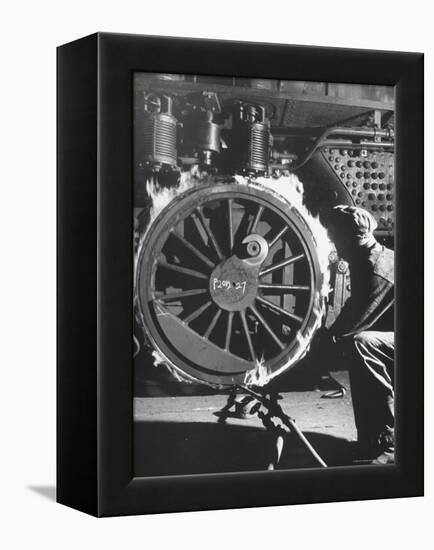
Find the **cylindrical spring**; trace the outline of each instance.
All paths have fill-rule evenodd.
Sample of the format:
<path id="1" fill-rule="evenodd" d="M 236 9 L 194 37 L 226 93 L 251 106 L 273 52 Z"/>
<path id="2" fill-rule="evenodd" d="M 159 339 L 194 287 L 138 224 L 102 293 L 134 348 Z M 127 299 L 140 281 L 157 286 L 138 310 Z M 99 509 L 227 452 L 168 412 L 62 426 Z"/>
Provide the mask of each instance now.
<path id="1" fill-rule="evenodd" d="M 162 114 L 145 113 L 144 139 L 143 144 L 145 161 L 154 164 L 168 165 L 172 167 L 176 166 L 177 155 L 176 142 L 176 128 L 177 130 L 176 120 L 172 115 Z"/>
<path id="2" fill-rule="evenodd" d="M 167 101 L 167 112 L 160 112 L 161 105 L 158 97 L 153 103 L 154 110 L 149 110 L 145 109 L 144 116 L 143 149 L 144 161 L 149 164 L 154 168 L 164 167 L 176 168 L 177 164 L 177 120 L 171 113 L 171 103 Z M 156 105 L 158 110 L 154 109 Z"/>
<path id="3" fill-rule="evenodd" d="M 258 172 L 264 172 L 268 170 L 269 147 L 269 141 L 270 137 L 268 125 L 260 123 L 247 124 L 247 130 L 246 134 L 247 139 L 246 156 L 243 163 L 246 170 Z"/>
<path id="4" fill-rule="evenodd" d="M 235 169 L 241 169 L 242 172 L 255 174 L 268 172 L 268 168 L 270 141 L 270 134 L 269 121 L 266 116 L 264 106 L 251 104 L 240 101 L 235 103 L 233 114 L 233 124 L 232 149 L 231 154 Z"/>

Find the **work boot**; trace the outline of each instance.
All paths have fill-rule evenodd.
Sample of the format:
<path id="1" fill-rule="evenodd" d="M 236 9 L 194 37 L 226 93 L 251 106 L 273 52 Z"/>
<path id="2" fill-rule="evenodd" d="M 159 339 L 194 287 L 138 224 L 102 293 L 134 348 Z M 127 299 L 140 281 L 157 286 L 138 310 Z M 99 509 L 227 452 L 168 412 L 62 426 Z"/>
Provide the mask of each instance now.
<path id="1" fill-rule="evenodd" d="M 394 464 L 394 435 L 392 430 L 387 429 L 378 436 L 374 437 L 370 437 L 366 434 L 360 434 L 357 442 L 352 445 L 352 456 L 353 462 L 369 464 Z"/>
<path id="2" fill-rule="evenodd" d="M 393 464 L 395 463 L 394 452 L 395 451 L 384 451 L 371 462 L 371 464 L 376 465 L 388 465 Z"/>
<path id="3" fill-rule="evenodd" d="M 395 463 L 395 447 L 394 434 L 393 430 L 388 429 L 380 434 L 378 438 L 378 453 L 375 459 L 370 463 L 376 465 L 386 465 Z"/>

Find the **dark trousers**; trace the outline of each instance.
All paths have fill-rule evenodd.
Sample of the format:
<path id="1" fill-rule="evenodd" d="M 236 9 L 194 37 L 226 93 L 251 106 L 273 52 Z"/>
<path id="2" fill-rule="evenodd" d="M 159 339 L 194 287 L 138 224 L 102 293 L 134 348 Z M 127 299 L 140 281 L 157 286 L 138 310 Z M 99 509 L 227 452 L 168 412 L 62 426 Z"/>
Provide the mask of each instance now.
<path id="1" fill-rule="evenodd" d="M 349 338 L 351 347 L 350 374 L 351 389 L 356 426 L 360 443 L 370 445 L 380 445 L 386 440 L 389 446 L 393 444 L 394 418 L 394 332 L 385 332 L 365 331 Z"/>

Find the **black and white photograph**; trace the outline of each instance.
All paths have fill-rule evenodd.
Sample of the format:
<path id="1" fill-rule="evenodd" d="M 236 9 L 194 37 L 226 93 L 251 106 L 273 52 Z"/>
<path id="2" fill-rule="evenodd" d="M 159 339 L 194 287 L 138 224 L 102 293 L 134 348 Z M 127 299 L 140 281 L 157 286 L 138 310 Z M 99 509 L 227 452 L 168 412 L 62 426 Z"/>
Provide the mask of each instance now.
<path id="1" fill-rule="evenodd" d="M 159 550 L 226 550 L 237 549 L 367 550 L 432 548 L 434 407 L 431 332 L 433 328 L 434 256 L 429 249 L 434 232 L 432 169 L 434 46 L 430 5 L 422 0 L 406 3 L 287 2 L 149 2 L 137 1 L 22 2 L 6 3 L 2 10 L 1 165 L 2 329 L 1 333 L 2 505 L 1 549 L 55 550 L 155 548 Z"/>
<path id="2" fill-rule="evenodd" d="M 139 477 L 395 464 L 395 406 L 394 280 L 395 210 L 395 91 L 393 86 L 199 75 L 135 72 L 133 77 L 134 193 L 134 453 L 134 475 Z"/>

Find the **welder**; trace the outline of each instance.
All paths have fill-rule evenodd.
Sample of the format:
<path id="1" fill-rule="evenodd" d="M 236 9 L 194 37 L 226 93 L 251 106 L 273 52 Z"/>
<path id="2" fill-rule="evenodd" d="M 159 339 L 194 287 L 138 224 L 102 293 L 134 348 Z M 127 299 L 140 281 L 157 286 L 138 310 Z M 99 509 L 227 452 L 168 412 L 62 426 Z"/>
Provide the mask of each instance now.
<path id="1" fill-rule="evenodd" d="M 351 297 L 347 300 L 336 321 L 326 332 L 323 338 L 327 343 L 341 346 L 347 357 L 350 374 L 351 391 L 358 438 L 358 456 L 369 460 L 374 464 L 387 464 L 394 463 L 395 442 L 394 437 L 394 258 L 394 252 L 377 242 L 373 234 L 378 224 L 369 212 L 361 208 L 340 205 L 333 208 L 328 221 L 328 231 L 340 257 L 349 263 L 351 282 Z"/>

